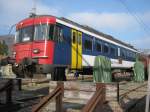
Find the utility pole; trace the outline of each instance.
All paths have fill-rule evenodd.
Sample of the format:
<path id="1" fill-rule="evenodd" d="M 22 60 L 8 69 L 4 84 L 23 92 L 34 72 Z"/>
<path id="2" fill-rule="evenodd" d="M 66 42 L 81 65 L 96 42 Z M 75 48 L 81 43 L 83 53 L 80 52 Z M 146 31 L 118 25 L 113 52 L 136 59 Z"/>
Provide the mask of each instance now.
<path id="1" fill-rule="evenodd" d="M 145 112 L 149 112 L 149 107 L 150 109 L 149 105 L 150 107 L 150 56 L 148 56 L 148 61 L 147 59 L 148 65 L 148 82 L 147 87 L 148 85 L 147 89 L 147 93 L 146 102 Z"/>
<path id="2" fill-rule="evenodd" d="M 33 7 L 30 14 L 31 17 L 36 15 L 36 0 L 33 0 Z"/>
<path id="3" fill-rule="evenodd" d="M 33 14 L 36 14 L 36 0 L 33 0 L 33 9 L 32 7 Z"/>

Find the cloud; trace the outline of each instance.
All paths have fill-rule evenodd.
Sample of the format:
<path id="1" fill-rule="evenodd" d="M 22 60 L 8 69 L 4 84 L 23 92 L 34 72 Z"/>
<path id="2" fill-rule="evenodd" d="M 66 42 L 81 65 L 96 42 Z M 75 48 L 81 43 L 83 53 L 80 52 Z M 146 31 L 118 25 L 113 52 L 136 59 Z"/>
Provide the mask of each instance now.
<path id="1" fill-rule="evenodd" d="M 141 21 L 146 25 L 141 25 L 142 23 L 140 24 L 136 21 L 134 17 L 129 14 L 128 14 L 124 12 L 120 13 L 112 12 L 105 12 L 101 13 L 93 12 L 80 12 L 78 13 L 73 13 L 69 15 L 68 14 L 68 18 L 79 23 L 83 25 L 87 25 L 92 27 L 100 31 L 104 31 L 106 33 L 114 36 L 115 37 L 119 37 L 119 40 L 123 40 L 127 42 L 127 43 L 131 43 L 133 45 L 137 48 L 150 48 L 149 43 L 150 45 L 150 37 L 144 37 L 143 35 L 148 33 L 149 32 L 148 36 L 149 34 L 150 36 L 150 12 L 140 13 L 138 13 L 138 18 L 139 16 Z M 144 27 L 146 28 L 147 32 L 144 31 Z M 141 37 L 138 38 L 138 37 L 140 33 Z"/>
<path id="2" fill-rule="evenodd" d="M 144 23 L 149 23 L 148 25 L 150 25 L 150 17 L 150 12 L 146 12 L 142 15 L 139 16 L 143 18 L 142 19 L 146 22 Z M 150 26 L 149 26 L 149 27 L 150 27 Z"/>
<path id="3" fill-rule="evenodd" d="M 12 1 L 4 0 L 0 0 L 0 12 L 1 16 L 0 14 L 1 19 L 0 24 L 1 30 L 3 26 L 4 30 L 11 26 L 12 25 L 29 16 L 29 14 L 31 11 L 33 6 L 33 2 L 30 0 L 10 0 Z M 37 1 L 37 14 L 41 14 L 54 15 L 59 15 L 59 9 L 51 6 L 46 5 L 39 1 Z"/>
<path id="4" fill-rule="evenodd" d="M 49 7 L 43 4 L 39 3 L 38 5 L 37 3 L 37 14 L 40 14 L 45 15 L 43 14 L 48 15 L 52 15 L 56 16 L 60 15 L 59 10 L 59 8 L 51 7 Z"/>
<path id="5" fill-rule="evenodd" d="M 150 49 L 150 45 L 149 47 L 150 43 L 150 37 L 146 37 L 148 36 L 144 37 L 141 37 L 134 39 L 131 43 L 139 49 Z"/>
<path id="6" fill-rule="evenodd" d="M 135 18 L 134 18 L 130 15 L 126 13 L 122 12 L 123 13 L 119 13 L 111 12 L 112 13 L 105 12 L 101 13 L 91 12 L 82 12 L 78 13 L 73 13 L 67 16 L 71 19 L 82 24 L 91 26 L 98 29 L 107 29 L 115 31 L 124 31 L 122 30 L 126 31 L 138 27 L 138 23 L 136 22 Z M 149 13 L 145 13 L 144 16 L 144 20 L 150 21 L 150 17 Z"/>

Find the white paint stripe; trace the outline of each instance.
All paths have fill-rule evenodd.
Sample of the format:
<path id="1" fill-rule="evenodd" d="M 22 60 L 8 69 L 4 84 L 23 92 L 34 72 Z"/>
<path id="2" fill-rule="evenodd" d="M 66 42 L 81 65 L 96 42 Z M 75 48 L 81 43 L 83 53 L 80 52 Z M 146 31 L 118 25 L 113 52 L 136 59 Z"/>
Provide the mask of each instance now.
<path id="1" fill-rule="evenodd" d="M 127 61 L 123 60 L 121 65 L 120 63 L 119 65 L 119 63 L 118 59 L 111 59 L 111 67 L 114 68 L 120 67 L 121 68 L 128 68 L 133 67 L 133 66 L 135 62 Z M 95 56 L 87 55 L 82 55 L 82 66 L 94 66 L 94 64 Z"/>
<path id="2" fill-rule="evenodd" d="M 93 33 L 83 29 L 76 26 L 68 23 L 57 18 L 56 21 L 57 22 L 67 26 L 71 28 L 73 28 L 85 33 L 98 38 L 107 42 L 110 42 L 111 43 L 119 46 L 130 50 L 134 52 L 139 52 L 135 50 L 120 44 L 111 40 L 107 39 L 103 37 Z"/>

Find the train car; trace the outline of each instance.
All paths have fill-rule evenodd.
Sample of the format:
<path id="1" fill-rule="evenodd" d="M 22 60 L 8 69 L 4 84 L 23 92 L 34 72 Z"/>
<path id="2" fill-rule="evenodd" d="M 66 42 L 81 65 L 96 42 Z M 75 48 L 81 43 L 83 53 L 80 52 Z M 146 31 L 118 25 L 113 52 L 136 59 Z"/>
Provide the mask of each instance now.
<path id="1" fill-rule="evenodd" d="M 112 68 L 129 68 L 133 67 L 135 60 L 136 55 L 138 52 L 134 47 L 130 45 L 118 40 L 111 36 L 98 31 L 88 26 L 81 25 L 65 18 L 60 18 L 49 15 L 35 15 L 37 16 L 32 16 L 19 22 L 16 26 L 16 32 L 13 56 L 15 58 L 15 62 L 13 65 L 13 70 L 17 75 L 18 77 L 31 76 L 35 73 L 46 74 L 50 73 L 53 80 L 66 80 L 65 75 L 65 69 L 69 69 L 70 71 L 74 70 L 78 73 L 82 73 L 91 74 L 94 63 L 95 56 L 100 55 L 110 58 L 112 64 Z"/>

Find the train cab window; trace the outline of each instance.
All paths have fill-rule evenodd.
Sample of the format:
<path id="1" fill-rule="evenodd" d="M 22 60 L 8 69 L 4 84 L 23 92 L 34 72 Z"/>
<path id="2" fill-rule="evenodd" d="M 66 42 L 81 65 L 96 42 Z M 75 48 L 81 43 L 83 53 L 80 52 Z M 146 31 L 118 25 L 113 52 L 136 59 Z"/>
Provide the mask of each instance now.
<path id="1" fill-rule="evenodd" d="M 92 41 L 90 40 L 85 40 L 84 42 L 84 46 L 85 50 L 92 50 Z"/>
<path id="2" fill-rule="evenodd" d="M 102 45 L 98 42 L 96 42 L 96 51 L 101 52 L 102 52 Z"/>
<path id="3" fill-rule="evenodd" d="M 103 47 L 103 49 L 104 53 L 108 54 L 109 53 L 109 49 L 108 45 L 105 44 Z"/>
<path id="4" fill-rule="evenodd" d="M 36 25 L 35 27 L 34 36 L 34 40 L 43 40 L 48 39 L 48 25 L 46 24 L 41 24 L 43 25 L 39 24 L 41 25 Z"/>
<path id="5" fill-rule="evenodd" d="M 55 27 L 54 40 L 58 42 L 63 42 L 64 38 L 63 40 L 63 32 L 61 27 L 59 26 L 57 26 Z"/>
<path id="6" fill-rule="evenodd" d="M 17 38 L 21 38 L 18 40 L 21 42 L 27 42 L 32 40 L 33 38 L 33 29 L 34 31 L 33 26 L 29 26 L 24 28 L 23 28 L 18 31 L 19 34 L 16 36 L 20 36 Z"/>
<path id="7" fill-rule="evenodd" d="M 17 30 L 15 36 L 15 43 L 19 43 L 21 41 L 20 34 L 21 34 L 20 30 Z"/>

